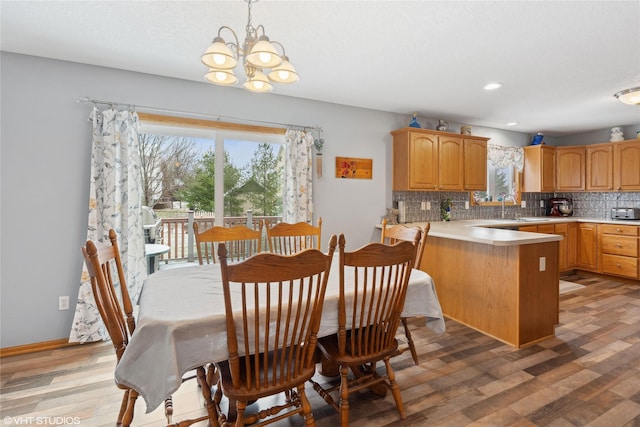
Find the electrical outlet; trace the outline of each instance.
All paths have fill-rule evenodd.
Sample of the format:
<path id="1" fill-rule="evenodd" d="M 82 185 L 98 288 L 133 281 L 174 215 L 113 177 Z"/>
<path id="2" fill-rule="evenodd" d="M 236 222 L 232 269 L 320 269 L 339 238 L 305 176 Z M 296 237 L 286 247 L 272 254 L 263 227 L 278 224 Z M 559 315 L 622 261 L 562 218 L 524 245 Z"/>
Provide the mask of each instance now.
<path id="1" fill-rule="evenodd" d="M 545 207 L 545 202 L 544 200 L 540 200 L 540 207 L 543 208 Z"/>
<path id="2" fill-rule="evenodd" d="M 523 200 L 521 202 L 521 208 L 526 208 L 526 202 L 527 201 Z"/>
<path id="3" fill-rule="evenodd" d="M 426 204 L 426 210 L 431 210 L 431 202 L 427 201 Z"/>
<path id="4" fill-rule="evenodd" d="M 423 201 L 421 203 L 421 210 L 426 210 L 426 203 L 427 202 Z"/>
<path id="5" fill-rule="evenodd" d="M 469 201 L 465 201 L 465 209 L 467 209 L 468 211 L 469 207 Z"/>
<path id="6" fill-rule="evenodd" d="M 58 305 L 58 309 L 59 311 L 68 310 L 69 308 L 69 296 L 60 296 L 59 298 Z"/>
<path id="7" fill-rule="evenodd" d="M 539 271 L 544 272 L 546 269 L 546 257 L 540 257 L 539 260 Z"/>

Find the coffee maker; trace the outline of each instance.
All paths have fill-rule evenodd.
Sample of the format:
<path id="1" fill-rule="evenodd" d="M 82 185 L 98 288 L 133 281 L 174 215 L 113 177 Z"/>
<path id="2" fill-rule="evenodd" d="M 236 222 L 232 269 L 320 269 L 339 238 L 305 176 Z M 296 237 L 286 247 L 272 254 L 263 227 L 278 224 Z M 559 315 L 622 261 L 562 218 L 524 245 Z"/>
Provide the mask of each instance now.
<path id="1" fill-rule="evenodd" d="M 571 199 L 565 198 L 551 198 L 548 200 L 546 214 L 548 216 L 560 216 L 565 217 L 572 216 L 573 212 L 572 203 Z"/>

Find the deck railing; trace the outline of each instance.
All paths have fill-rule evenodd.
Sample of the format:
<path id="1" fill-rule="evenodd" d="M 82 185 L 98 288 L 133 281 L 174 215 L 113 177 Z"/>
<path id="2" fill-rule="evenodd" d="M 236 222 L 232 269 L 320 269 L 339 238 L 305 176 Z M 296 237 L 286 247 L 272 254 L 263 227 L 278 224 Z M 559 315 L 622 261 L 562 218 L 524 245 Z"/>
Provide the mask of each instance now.
<path id="1" fill-rule="evenodd" d="M 187 217 L 166 218 L 162 218 L 161 223 L 160 239 L 161 243 L 170 246 L 169 252 L 164 254 L 160 257 L 160 262 L 166 264 L 170 262 L 197 262 L 197 254 L 193 229 L 193 223 L 198 223 L 198 229 L 203 230 L 212 227 L 215 223 L 215 216 L 201 216 L 190 210 Z M 247 216 L 229 217 L 225 217 L 222 224 L 226 227 L 232 227 L 236 225 L 245 225 L 253 229 L 259 229 L 260 223 L 264 221 L 268 228 L 281 221 L 281 216 L 253 216 L 251 211 L 247 211 Z M 267 250 L 266 230 L 263 229 L 263 250 Z"/>

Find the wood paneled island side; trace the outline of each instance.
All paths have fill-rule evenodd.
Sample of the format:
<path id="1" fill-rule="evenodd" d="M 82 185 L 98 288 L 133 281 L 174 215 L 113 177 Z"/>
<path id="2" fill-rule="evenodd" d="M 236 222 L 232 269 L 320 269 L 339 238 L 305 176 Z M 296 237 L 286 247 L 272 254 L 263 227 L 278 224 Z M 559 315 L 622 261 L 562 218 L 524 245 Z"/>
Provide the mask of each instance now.
<path id="1" fill-rule="evenodd" d="M 559 320 L 559 242 L 562 236 L 477 227 L 459 223 L 432 223 L 420 268 L 433 277 L 443 313 L 448 317 L 515 347 L 523 347 L 554 336 L 554 329 Z"/>

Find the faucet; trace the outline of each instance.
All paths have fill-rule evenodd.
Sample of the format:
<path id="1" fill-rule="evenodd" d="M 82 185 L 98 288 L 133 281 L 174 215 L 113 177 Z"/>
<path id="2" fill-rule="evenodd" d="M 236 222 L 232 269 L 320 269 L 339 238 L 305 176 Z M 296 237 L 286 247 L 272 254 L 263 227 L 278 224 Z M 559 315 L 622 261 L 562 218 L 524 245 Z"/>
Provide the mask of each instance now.
<path id="1" fill-rule="evenodd" d="M 502 195 L 501 204 L 501 218 L 504 219 L 505 219 L 505 202 L 508 197 L 509 199 L 510 197 L 511 201 L 515 201 L 514 197 L 510 194 L 503 193 Z"/>

